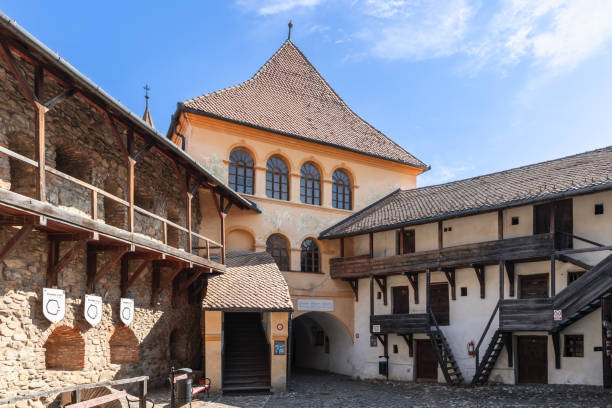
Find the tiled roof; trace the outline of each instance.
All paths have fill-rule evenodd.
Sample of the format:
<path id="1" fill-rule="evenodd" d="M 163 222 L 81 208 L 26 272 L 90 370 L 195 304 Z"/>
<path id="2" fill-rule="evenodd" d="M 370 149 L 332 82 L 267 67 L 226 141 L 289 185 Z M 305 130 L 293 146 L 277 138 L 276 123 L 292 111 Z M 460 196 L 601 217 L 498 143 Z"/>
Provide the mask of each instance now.
<path id="1" fill-rule="evenodd" d="M 563 196 L 569 196 L 590 191 L 612 189 L 612 146 L 554 160 L 449 183 L 407 190 L 398 190 L 322 232 L 320 238 L 333 238 L 395 228 L 405 225 L 413 225 L 463 215 L 488 211 L 509 206 L 538 201 Z"/>
<path id="2" fill-rule="evenodd" d="M 329 85 L 303 54 L 291 41 L 287 40 L 281 47 L 252 78 L 238 85 L 192 99 L 179 104 L 184 109 L 283 134 L 407 164 L 426 169 L 426 165 L 354 113 Z"/>
<path id="3" fill-rule="evenodd" d="M 202 305 L 204 310 L 255 310 L 278 311 L 289 311 L 293 309 L 287 283 L 271 255 L 266 252 L 257 252 L 239 253 L 228 253 L 226 265 L 227 269 L 225 273 L 209 279 L 208 287 Z"/>

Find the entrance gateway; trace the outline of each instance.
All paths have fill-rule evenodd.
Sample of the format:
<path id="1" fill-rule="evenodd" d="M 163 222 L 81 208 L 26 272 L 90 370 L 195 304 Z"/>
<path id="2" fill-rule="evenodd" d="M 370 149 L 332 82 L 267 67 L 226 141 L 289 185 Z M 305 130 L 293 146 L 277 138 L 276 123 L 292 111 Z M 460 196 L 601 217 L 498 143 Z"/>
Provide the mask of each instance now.
<path id="1" fill-rule="evenodd" d="M 518 372 L 518 383 L 527 383 L 548 384 L 548 362 L 547 358 L 548 336 L 517 336 Z"/>
<path id="2" fill-rule="evenodd" d="M 438 361 L 431 342 L 429 339 L 416 339 L 416 380 L 438 380 Z"/>

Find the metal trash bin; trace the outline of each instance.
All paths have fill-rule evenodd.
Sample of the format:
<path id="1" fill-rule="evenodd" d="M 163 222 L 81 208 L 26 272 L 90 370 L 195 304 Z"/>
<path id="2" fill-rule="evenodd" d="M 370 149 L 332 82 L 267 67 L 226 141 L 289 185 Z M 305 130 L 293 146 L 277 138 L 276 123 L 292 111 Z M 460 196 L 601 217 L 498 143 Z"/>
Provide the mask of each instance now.
<path id="1" fill-rule="evenodd" d="M 177 380 L 173 387 L 176 397 L 173 404 L 170 404 L 174 407 L 179 407 L 187 404 L 191 405 L 192 399 L 192 369 L 188 368 L 182 368 L 180 369 L 173 370 L 172 375 L 173 378 L 179 376 L 186 375 L 186 378 Z"/>

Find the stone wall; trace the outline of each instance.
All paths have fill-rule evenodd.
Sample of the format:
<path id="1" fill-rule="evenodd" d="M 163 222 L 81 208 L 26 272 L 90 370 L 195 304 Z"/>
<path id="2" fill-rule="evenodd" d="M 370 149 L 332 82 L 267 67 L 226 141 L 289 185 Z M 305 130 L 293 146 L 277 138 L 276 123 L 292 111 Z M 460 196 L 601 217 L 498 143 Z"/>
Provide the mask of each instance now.
<path id="1" fill-rule="evenodd" d="M 128 290 L 128 296 L 135 300 L 135 318 L 127 331 L 118 316 L 120 296 L 120 267 L 116 266 L 97 285 L 97 294 L 103 297 L 104 311 L 102 321 L 93 328 L 84 319 L 83 307 L 86 281 L 85 250 L 81 251 L 59 274 L 58 287 L 66 291 L 66 316 L 57 324 L 50 323 L 42 314 L 42 289 L 44 285 L 47 257 L 46 235 L 35 231 L 0 264 L 0 398 L 11 395 L 35 392 L 43 389 L 143 375 L 151 376 L 152 386 L 162 383 L 172 365 L 200 368 L 200 307 L 183 304 L 175 308 L 171 308 L 171 290 L 167 289 L 161 295 L 159 307 L 151 308 L 151 268 Z M 112 339 L 123 332 L 133 332 L 136 338 L 139 355 L 136 363 L 113 364 Z M 84 345 L 84 355 L 79 354 L 78 342 L 73 337 L 61 339 L 69 331 L 79 334 Z M 50 353 L 49 337 L 61 350 L 56 350 L 66 362 L 57 367 L 57 354 Z M 0 232 L 0 245 L 4 244 L 15 231 L 11 228 L 2 228 Z M 181 350 L 173 361 L 170 357 L 170 337 L 173 332 L 174 349 Z M 84 356 L 81 369 L 65 370 L 61 367 L 75 368 L 75 361 Z M 130 274 L 138 265 L 139 261 L 131 261 Z M 162 268 L 162 282 L 170 272 Z M 62 254 L 70 244 L 64 243 L 61 249 Z M 107 260 L 99 255 L 99 266 Z M 53 359 L 49 368 L 48 356 Z"/>

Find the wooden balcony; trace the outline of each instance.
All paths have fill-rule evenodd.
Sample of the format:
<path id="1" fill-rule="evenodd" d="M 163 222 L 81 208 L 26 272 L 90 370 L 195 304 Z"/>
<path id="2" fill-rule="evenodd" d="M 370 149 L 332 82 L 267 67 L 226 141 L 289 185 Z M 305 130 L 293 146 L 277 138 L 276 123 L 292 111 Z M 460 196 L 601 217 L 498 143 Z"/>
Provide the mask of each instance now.
<path id="1" fill-rule="evenodd" d="M 541 299 L 514 299 L 502 300 L 500 310 L 500 330 L 508 332 L 525 331 L 548 331 L 552 329 L 554 324 L 553 317 L 552 298 L 543 298 Z"/>
<path id="2" fill-rule="evenodd" d="M 430 331 L 430 321 L 428 313 L 415 313 L 413 314 L 401 314 L 379 315 L 374 315 L 370 317 L 370 331 L 375 334 L 400 334 L 423 333 Z M 379 326 L 381 330 L 377 331 L 373 330 L 375 326 Z"/>
<path id="3" fill-rule="evenodd" d="M 371 258 L 367 255 L 345 258 L 330 259 L 330 273 L 332 278 L 354 279 L 367 277 L 371 275 L 382 276 L 423 271 L 428 269 L 433 271 L 445 268 L 455 268 L 468 267 L 474 264 L 497 264 L 500 260 L 517 262 L 549 259 L 553 251 L 554 243 L 552 234 L 541 234 L 528 236 L 449 247 L 440 249 L 379 258 Z"/>

